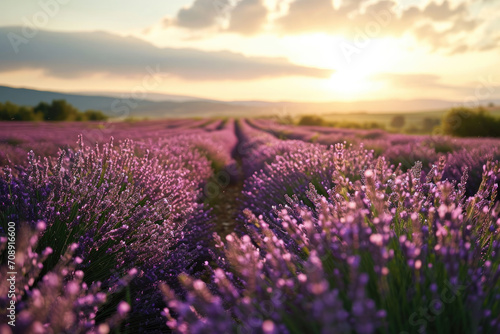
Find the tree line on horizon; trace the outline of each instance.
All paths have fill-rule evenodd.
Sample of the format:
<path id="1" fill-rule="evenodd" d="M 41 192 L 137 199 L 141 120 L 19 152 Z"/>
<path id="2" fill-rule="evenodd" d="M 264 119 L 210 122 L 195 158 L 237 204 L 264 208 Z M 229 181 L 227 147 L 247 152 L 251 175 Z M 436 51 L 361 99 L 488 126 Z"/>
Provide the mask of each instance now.
<path id="1" fill-rule="evenodd" d="M 389 125 L 389 129 L 396 132 L 415 133 L 420 133 L 424 132 L 431 133 L 438 132 L 442 134 L 458 137 L 500 137 L 500 118 L 496 118 L 487 110 L 483 107 L 473 108 L 460 107 L 451 109 L 440 119 L 427 117 L 422 119 L 420 128 L 414 124 L 405 129 L 406 119 L 404 115 L 396 115 L 391 118 Z M 379 129 L 386 130 L 386 125 L 381 123 L 373 122 L 366 123 L 352 122 L 329 122 L 320 116 L 312 115 L 304 115 L 298 120 L 297 124 L 303 126 L 324 126 L 342 128 L 371 129 Z"/>
<path id="2" fill-rule="evenodd" d="M 441 120 L 427 117 L 422 120 L 421 129 L 414 125 L 404 129 L 406 121 L 405 115 L 394 115 L 389 124 L 389 129 L 397 132 L 418 133 L 424 130 L 430 133 L 438 129 L 441 134 L 459 137 L 500 137 L 500 119 L 493 116 L 483 107 L 473 108 L 460 107 L 450 109 Z M 8 101 L 4 103 L 0 102 L 0 121 L 103 121 L 109 119 L 102 111 L 94 110 L 87 110 L 82 112 L 65 100 L 54 100 L 50 103 L 42 102 L 33 107 L 29 106 L 21 106 Z M 296 124 L 306 126 L 325 126 L 342 128 L 375 129 L 387 130 L 385 124 L 374 122 L 363 123 L 355 122 L 329 122 L 320 116 L 312 115 L 303 115 Z"/>
<path id="3" fill-rule="evenodd" d="M 0 121 L 101 121 L 109 119 L 105 114 L 100 111 L 94 110 L 87 110 L 82 112 L 70 104 L 65 100 L 53 100 L 51 103 L 41 102 L 37 105 L 33 107 L 29 106 L 20 106 L 8 101 L 4 103 L 0 102 Z"/>

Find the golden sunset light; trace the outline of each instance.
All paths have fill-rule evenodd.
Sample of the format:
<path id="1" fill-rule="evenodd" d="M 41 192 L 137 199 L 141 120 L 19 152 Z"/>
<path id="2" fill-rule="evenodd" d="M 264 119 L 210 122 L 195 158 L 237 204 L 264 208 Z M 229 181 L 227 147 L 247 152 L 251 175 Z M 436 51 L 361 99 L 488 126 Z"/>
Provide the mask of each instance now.
<path id="1" fill-rule="evenodd" d="M 0 334 L 146 333 L 201 334 L 500 334 L 500 45 L 500 0 L 0 0 L 0 277 Z"/>
<path id="2" fill-rule="evenodd" d="M 362 1 L 298 0 L 294 1 L 228 0 L 201 0 L 151 1 L 145 8 L 140 2 L 130 1 L 117 8 L 94 0 L 85 2 L 25 2 L 22 6 L 11 0 L 2 2 L 2 47 L 1 84 L 39 89 L 79 92 L 101 90 L 120 92 L 129 90 L 138 84 L 146 73 L 145 66 L 159 66 L 165 75 L 161 83 L 148 92 L 188 95 L 196 92 L 199 96 L 221 100 L 263 100 L 323 101 L 403 98 L 407 99 L 424 98 L 458 100 L 466 90 L 472 91 L 482 77 L 499 74 L 497 70 L 499 27 L 498 2 L 494 1 Z M 409 83 L 415 74 L 436 76 L 436 80 L 416 91 L 385 79 L 396 74 Z M 50 53 L 70 56 L 62 60 L 65 67 L 55 71 L 49 58 L 36 58 Z M 270 80 L 279 82 L 286 77 L 286 85 L 266 85 Z M 110 56 L 116 59 L 112 68 L 104 67 Z M 67 40 L 64 51 L 56 41 Z M 500 93 L 496 90 L 490 98 L 498 98 Z M 442 90 L 442 85 L 449 85 L 450 89 Z M 465 62 L 474 66 L 461 66 Z"/>

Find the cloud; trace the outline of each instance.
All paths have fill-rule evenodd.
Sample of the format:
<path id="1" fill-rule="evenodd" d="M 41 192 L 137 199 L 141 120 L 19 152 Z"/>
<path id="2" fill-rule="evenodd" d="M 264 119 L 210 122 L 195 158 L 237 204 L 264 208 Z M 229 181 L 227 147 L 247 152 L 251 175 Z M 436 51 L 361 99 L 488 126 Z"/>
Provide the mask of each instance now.
<path id="1" fill-rule="evenodd" d="M 163 26 L 168 27 L 174 26 L 194 30 L 213 29 L 219 31 L 223 31 L 248 35 L 254 34 L 262 31 L 263 26 L 267 19 L 268 11 L 262 0 L 239 0 L 235 3 L 230 0 L 195 0 L 191 5 L 180 9 L 174 18 L 166 17 L 163 21 Z M 228 28 L 222 26 L 222 21 L 229 21 Z"/>
<path id="2" fill-rule="evenodd" d="M 268 12 L 262 1 L 263 0 L 241 0 L 231 12 L 230 25 L 229 23 L 228 31 L 235 32 L 247 35 L 259 33 L 266 21 Z"/>
<path id="3" fill-rule="evenodd" d="M 225 51 L 209 52 L 193 49 L 158 48 L 142 40 L 131 37 L 123 37 L 103 32 L 95 32 L 69 33 L 41 31 L 31 38 L 24 37 L 21 27 L 0 28 L 0 72 L 28 69 L 41 69 L 50 76 L 64 78 L 76 78 L 96 74 L 106 74 L 116 76 L 143 77 L 148 74 L 146 68 L 161 69 L 162 73 L 190 80 L 244 80 L 268 77 L 301 76 L 324 78 L 331 76 L 331 70 L 327 70 L 296 65 L 283 58 L 257 57 L 247 57 L 240 54 Z M 17 42 L 18 53 L 13 49 L 12 41 Z"/>
<path id="4" fill-rule="evenodd" d="M 395 4 L 394 2 L 385 0 L 367 5 L 366 11 L 361 12 L 361 8 L 371 1 L 367 0 L 345 0 L 341 2 L 338 8 L 335 8 L 331 0 L 296 0 L 291 3 L 287 14 L 276 21 L 276 27 L 282 33 L 288 33 L 297 34 L 315 32 L 320 32 L 334 34 L 341 34 L 348 35 L 353 33 L 355 28 L 363 28 L 366 23 L 376 22 L 375 12 L 391 9 Z"/>
<path id="5" fill-rule="evenodd" d="M 399 73 L 382 73 L 371 76 L 370 80 L 387 83 L 389 86 L 406 89 L 427 91 L 432 90 L 442 90 L 465 94 L 471 91 L 470 87 L 451 85 L 441 83 L 441 77 L 437 75 L 433 74 Z"/>
<path id="6" fill-rule="evenodd" d="M 405 74 L 397 73 L 381 73 L 372 76 L 371 79 L 377 81 L 384 81 L 389 83 L 393 85 L 408 86 L 414 87 L 429 86 L 434 86 L 440 81 L 440 76 L 433 74 L 417 74 L 409 73 L 411 74 L 403 73 Z"/>
<path id="7" fill-rule="evenodd" d="M 167 19 L 168 25 L 194 30 L 211 29 L 219 33 L 224 32 L 238 33 L 244 35 L 257 34 L 264 31 L 284 35 L 292 35 L 312 33 L 322 33 L 342 35 L 348 38 L 355 38 L 357 32 L 379 24 L 378 31 L 373 38 L 389 36 L 398 37 L 407 34 L 415 37 L 418 43 L 430 46 L 434 52 L 440 50 L 453 54 L 459 51 L 479 50 L 485 49 L 468 45 L 463 35 L 475 32 L 485 20 L 472 15 L 472 7 L 481 5 L 463 1 L 459 2 L 447 0 L 432 0 L 423 6 L 414 6 L 405 7 L 399 6 L 400 1 L 392 0 L 341 0 L 336 6 L 332 0 L 288 0 L 288 11 L 277 15 L 277 9 L 264 6 L 264 0 L 195 0 L 190 6 L 179 10 L 175 18 Z M 220 19 L 229 23 L 227 27 L 222 24 Z"/>
<path id="8" fill-rule="evenodd" d="M 296 0 L 290 4 L 290 5 L 287 15 L 277 20 L 276 24 L 282 32 L 291 33 L 302 33 L 322 31 L 322 32 L 336 30 L 340 27 L 342 27 L 343 22 L 339 22 L 339 19 L 344 22 L 344 15 L 338 15 L 338 13 L 334 8 L 330 0 Z"/>
<path id="9" fill-rule="evenodd" d="M 487 42 L 479 46 L 479 50 L 482 51 L 487 51 L 495 49 L 500 48 L 500 35 L 498 35 L 494 38 L 493 38 Z"/>
<path id="10" fill-rule="evenodd" d="M 467 52 L 471 48 L 468 45 L 464 44 L 460 45 L 459 45 L 452 49 L 449 53 L 450 55 L 459 54 Z"/>
<path id="11" fill-rule="evenodd" d="M 431 24 L 427 23 L 418 27 L 416 27 L 413 31 L 414 36 L 420 41 L 428 44 L 435 50 L 448 47 L 449 43 L 448 38 L 449 38 L 448 34 L 440 32 Z"/>
<path id="12" fill-rule="evenodd" d="M 455 17 L 461 17 L 467 14 L 467 9 L 465 3 L 461 3 L 460 5 L 455 8 L 451 8 L 449 0 L 445 0 L 440 5 L 434 2 L 430 2 L 425 8 L 422 12 L 422 17 L 431 19 L 431 20 L 440 22 L 444 21 L 448 21 Z"/>
<path id="13" fill-rule="evenodd" d="M 316 32 L 338 32 L 346 29 L 353 30 L 357 28 L 361 29 L 370 24 L 378 24 L 387 28 L 382 30 L 380 35 L 398 35 L 405 32 L 410 32 L 423 23 L 429 24 L 442 23 L 452 23 L 454 29 L 449 29 L 446 33 L 454 33 L 458 31 L 475 29 L 478 25 L 478 21 L 466 19 L 469 13 L 466 4 L 462 3 L 454 7 L 446 0 L 439 4 L 433 1 L 429 2 L 423 9 L 416 6 L 411 6 L 405 9 L 401 9 L 397 2 L 392 0 L 379 0 L 375 2 L 364 0 L 357 1 L 351 0 L 345 0 L 341 2 L 339 7 L 335 8 L 331 0 L 295 0 L 290 5 L 288 13 L 276 22 L 281 31 L 291 33 Z"/>
<path id="14" fill-rule="evenodd" d="M 228 5 L 228 1 L 220 0 L 195 0 L 195 2 L 190 6 L 179 10 L 175 19 L 172 23 L 177 26 L 192 29 L 201 29 L 210 27 L 215 25 L 218 17 L 221 13 L 220 12 L 224 6 Z"/>
<path id="15" fill-rule="evenodd" d="M 416 37 L 418 41 L 429 45 L 435 50 L 449 48 L 450 40 L 456 37 L 461 32 L 472 32 L 480 25 L 479 21 L 474 19 L 468 19 L 468 9 L 464 2 L 453 7 L 449 0 L 438 3 L 432 1 L 423 8 L 411 6 L 403 10 L 393 0 L 384 0 L 375 2 L 359 1 L 342 1 L 339 7 L 335 8 L 331 0 L 296 0 L 290 4 L 288 13 L 277 21 L 276 23 L 282 33 L 294 33 L 323 32 L 335 34 L 339 33 L 351 38 L 356 30 L 368 30 L 369 26 L 378 26 L 378 31 L 373 38 L 387 36 L 400 36 L 407 33 Z M 437 28 L 438 24 L 449 24 L 449 28 Z"/>

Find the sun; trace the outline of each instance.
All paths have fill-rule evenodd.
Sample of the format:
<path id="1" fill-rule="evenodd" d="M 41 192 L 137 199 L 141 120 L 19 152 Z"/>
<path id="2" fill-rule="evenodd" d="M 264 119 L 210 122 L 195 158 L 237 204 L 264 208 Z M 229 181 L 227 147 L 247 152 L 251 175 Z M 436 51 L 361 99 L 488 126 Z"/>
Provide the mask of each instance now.
<path id="1" fill-rule="evenodd" d="M 370 80 L 370 74 L 360 69 L 352 68 L 341 68 L 333 73 L 326 83 L 328 89 L 337 95 L 346 98 L 358 98 L 368 93 L 376 88 L 376 84 Z"/>
<path id="2" fill-rule="evenodd" d="M 332 53 L 331 61 L 328 67 L 333 69 L 334 71 L 330 78 L 324 80 L 324 88 L 337 98 L 350 99 L 357 99 L 370 97 L 377 93 L 381 92 L 387 88 L 384 83 L 376 79 L 377 74 L 394 72 L 398 70 L 399 64 L 398 52 L 395 48 L 393 40 L 389 38 L 379 38 L 371 41 L 370 46 L 360 50 L 356 57 L 351 59 L 346 59 L 345 55 L 340 52 Z M 349 42 L 348 40 L 340 39 L 336 45 L 342 45 Z"/>

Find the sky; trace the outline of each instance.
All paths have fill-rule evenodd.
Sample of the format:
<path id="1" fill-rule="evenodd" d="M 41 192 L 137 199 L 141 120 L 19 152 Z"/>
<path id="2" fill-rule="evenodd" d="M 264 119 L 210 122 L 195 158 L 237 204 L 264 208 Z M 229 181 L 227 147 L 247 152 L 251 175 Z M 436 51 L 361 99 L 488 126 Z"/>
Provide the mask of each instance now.
<path id="1" fill-rule="evenodd" d="M 162 93 L 228 100 L 313 101 L 339 101 L 401 99 L 442 99 L 470 103 L 500 99 L 500 0 L 494 0 L 407 0 L 403 1 L 383 0 L 164 0 L 131 1 L 117 0 L 1 0 L 0 5 L 0 85 L 70 92 L 124 92 L 146 98 L 149 93 Z"/>

